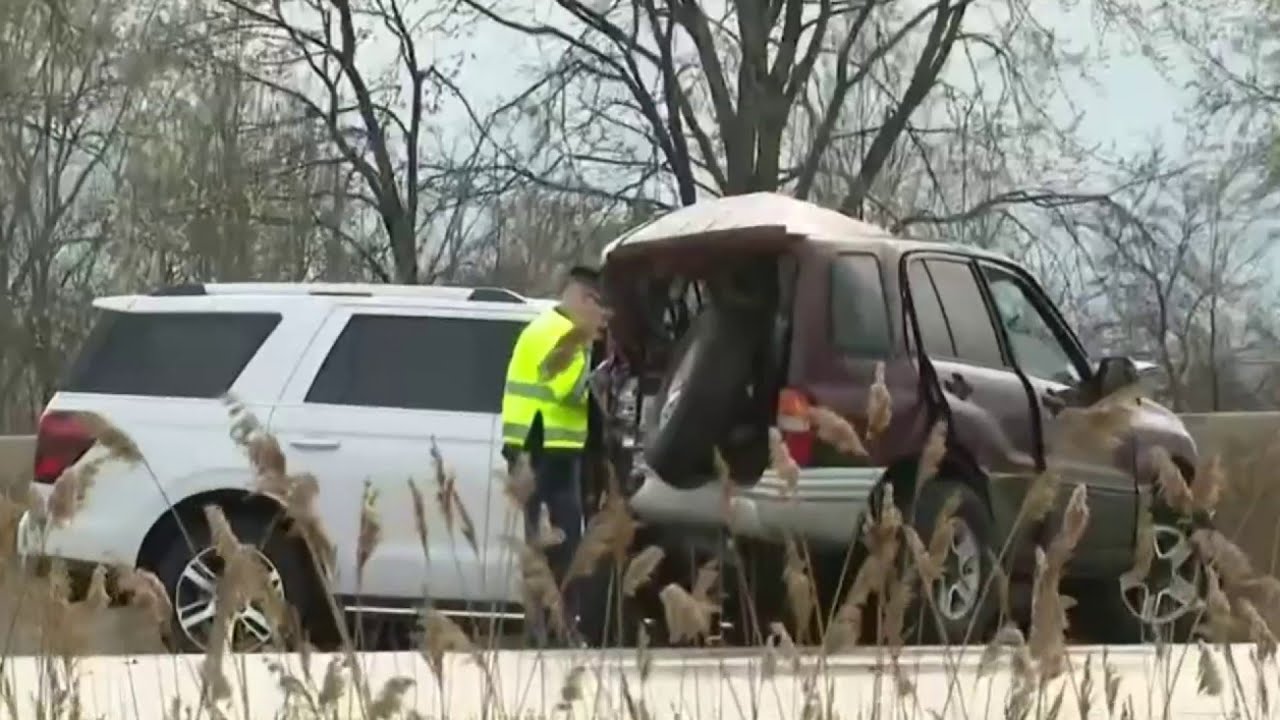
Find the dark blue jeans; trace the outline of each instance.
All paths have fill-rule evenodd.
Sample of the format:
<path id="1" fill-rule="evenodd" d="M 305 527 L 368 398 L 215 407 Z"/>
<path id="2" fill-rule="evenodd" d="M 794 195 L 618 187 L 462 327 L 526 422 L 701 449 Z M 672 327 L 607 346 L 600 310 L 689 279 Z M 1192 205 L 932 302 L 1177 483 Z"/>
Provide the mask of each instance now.
<path id="1" fill-rule="evenodd" d="M 564 541 L 545 549 L 548 563 L 557 582 L 562 585 L 571 561 L 579 546 L 583 530 L 583 509 L 581 495 L 582 454 L 578 451 L 552 450 L 537 453 L 532 460 L 536 487 L 525 508 L 525 523 L 527 538 L 532 541 L 536 536 L 542 504 L 546 504 L 551 525 L 564 532 Z M 582 580 L 578 579 L 564 588 L 563 600 L 565 619 L 570 628 L 575 628 L 580 609 L 579 605 Z M 533 641 L 544 645 L 547 639 L 544 613 L 530 613 L 526 612 L 527 632 Z"/>

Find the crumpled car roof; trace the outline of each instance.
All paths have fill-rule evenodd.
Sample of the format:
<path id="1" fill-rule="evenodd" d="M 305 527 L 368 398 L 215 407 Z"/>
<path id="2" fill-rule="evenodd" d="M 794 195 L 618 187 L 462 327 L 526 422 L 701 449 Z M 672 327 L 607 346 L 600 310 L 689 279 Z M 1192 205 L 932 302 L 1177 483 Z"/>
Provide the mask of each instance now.
<path id="1" fill-rule="evenodd" d="M 837 240 L 870 239 L 889 240 L 894 238 L 888 231 L 880 227 L 787 195 L 771 192 L 754 193 L 706 200 L 672 211 L 634 229 L 615 240 L 605 249 L 605 254 L 618 245 L 639 243 L 720 232 L 758 228 L 776 228 L 789 234 L 815 239 Z"/>
<path id="2" fill-rule="evenodd" d="M 669 243 L 674 240 L 715 237 L 716 242 L 749 242 L 748 238 L 784 234 L 791 237 L 826 244 L 860 246 L 870 250 L 900 253 L 918 250 L 931 250 L 952 245 L 938 240 L 909 238 L 894 235 L 884 228 L 784 194 L 773 192 L 758 192 L 749 194 L 708 199 L 674 210 L 630 230 L 606 245 L 600 256 L 602 262 L 606 262 L 611 252 L 623 245 L 633 249 L 651 243 Z M 991 250 L 967 246 L 962 249 L 964 254 L 1009 262 L 1009 257 Z"/>

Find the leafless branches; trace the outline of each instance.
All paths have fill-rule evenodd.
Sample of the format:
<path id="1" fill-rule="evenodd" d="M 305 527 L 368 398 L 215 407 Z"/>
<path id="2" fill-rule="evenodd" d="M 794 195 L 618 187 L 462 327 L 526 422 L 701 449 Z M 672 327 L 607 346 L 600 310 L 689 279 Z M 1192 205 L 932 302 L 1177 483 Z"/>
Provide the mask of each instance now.
<path id="1" fill-rule="evenodd" d="M 723 16 L 711 16 L 711 6 L 684 0 L 646 0 L 627 6 L 604 6 L 573 0 L 557 0 L 555 16 L 543 21 L 522 18 L 476 0 L 462 0 L 478 17 L 519 36 L 554 40 L 563 50 L 562 57 L 543 70 L 526 102 L 546 108 L 565 107 L 561 142 L 549 150 L 571 159 L 563 169 L 578 173 L 582 164 L 602 168 L 658 168 L 674 188 L 675 202 L 688 205 L 704 193 L 729 194 L 786 188 L 806 198 L 822 169 L 822 157 L 841 129 L 840 120 L 850 93 L 867 82 L 881 60 L 915 58 L 905 87 L 876 131 L 847 192 L 847 209 L 861 203 L 865 185 L 878 174 L 914 112 L 934 86 L 960 34 L 969 0 L 939 0 L 903 19 L 896 0 L 874 0 L 864 3 L 792 0 L 728 3 Z M 806 107 L 814 127 L 797 150 L 794 123 Z M 820 68 L 830 68 L 831 80 L 815 99 Z M 661 201 L 663 188 L 649 185 L 649 198 Z M 633 187 L 615 197 L 633 196 L 642 190 Z"/>
<path id="2" fill-rule="evenodd" d="M 1161 49 L 1175 43 L 1194 61 L 1194 100 L 1184 117 L 1189 157 L 1113 151 L 1081 134 L 1080 78 L 1087 79 L 1098 45 L 1073 41 L 1026 0 L 979 7 L 966 0 L 769 0 L 504 3 L 470 0 L 446 6 L 419 0 L 157 0 L 142 11 L 114 0 L 15 0 L 0 5 L 0 394 L 0 423 L 27 426 L 88 323 L 88 298 L 180 282 L 247 279 L 497 283 L 540 294 L 561 264 L 593 257 L 604 243 L 653 214 L 711 195 L 767 190 L 792 193 L 910 234 L 1009 251 L 1037 269 L 1097 350 L 1133 352 L 1157 359 L 1171 377 L 1170 400 L 1180 408 L 1235 407 L 1255 397 L 1258 378 L 1237 372 L 1238 360 L 1278 342 L 1261 271 L 1273 201 L 1266 175 L 1276 107 L 1270 11 L 1243 0 L 1161 6 L 1161 15 L 1144 15 L 1136 0 L 1099 0 L 1107 31 L 1142 27 L 1149 59 L 1177 80 Z M 539 50 L 510 60 L 501 79 L 467 72 L 464 57 L 532 44 Z"/>
<path id="3" fill-rule="evenodd" d="M 241 56 L 225 60 L 251 80 L 293 101 L 308 117 L 322 124 L 331 145 L 362 181 L 384 228 L 397 282 L 416 283 L 422 277 L 418 241 L 422 228 L 422 132 L 435 77 L 443 76 L 440 69 L 425 62 L 417 44 L 427 25 L 437 21 L 428 12 L 411 16 L 408 0 L 335 0 L 324 3 L 310 0 L 287 8 L 281 0 L 264 3 L 245 0 L 220 0 L 225 11 L 216 18 L 217 23 L 245 28 L 254 34 L 262 48 L 254 63 L 244 63 Z M 396 44 L 394 79 L 388 86 L 377 82 L 366 61 L 368 34 L 375 31 Z M 300 67 L 307 83 L 288 73 L 271 73 L 257 68 Z M 405 95 L 408 111 L 397 111 L 387 93 Z M 364 25 L 372 19 L 372 31 Z"/>
<path id="4" fill-rule="evenodd" d="M 61 306 L 63 289 L 83 286 L 97 276 L 99 253 L 107 242 L 111 219 L 107 205 L 83 203 L 94 187 L 118 171 L 123 125 L 133 107 L 139 87 L 125 71 L 136 39 L 117 31 L 126 8 L 121 3 L 31 2 L 20 0 L 6 5 L 0 17 L 0 155 L 0 332 L 6 337 L 0 368 L 0 391 L 26 399 L 31 405 L 11 409 L 28 414 L 50 391 L 61 363 L 60 343 L 78 330 L 75 310 Z M 154 6 L 139 13 L 144 28 L 150 20 Z"/>
<path id="5" fill-rule="evenodd" d="M 1148 356 L 1162 366 L 1168 399 L 1175 410 L 1217 410 L 1225 405 L 1224 394 L 1235 394 L 1231 406 L 1252 405 L 1246 398 L 1248 379 L 1237 373 L 1236 359 L 1256 342 L 1259 309 L 1247 300 L 1261 289 L 1270 237 L 1266 224 L 1274 203 L 1255 197 L 1259 169 L 1251 156 L 1203 155 L 1200 162 L 1173 172 L 1156 172 L 1166 161 L 1155 151 L 1133 170 L 1148 179 L 1132 184 L 1116 198 L 1130 207 L 1128 218 L 1104 211 L 1077 217 L 1077 226 L 1088 239 L 1099 270 L 1093 280 L 1099 298 L 1107 303 L 1111 319 L 1094 323 L 1099 340 L 1118 350 Z"/>

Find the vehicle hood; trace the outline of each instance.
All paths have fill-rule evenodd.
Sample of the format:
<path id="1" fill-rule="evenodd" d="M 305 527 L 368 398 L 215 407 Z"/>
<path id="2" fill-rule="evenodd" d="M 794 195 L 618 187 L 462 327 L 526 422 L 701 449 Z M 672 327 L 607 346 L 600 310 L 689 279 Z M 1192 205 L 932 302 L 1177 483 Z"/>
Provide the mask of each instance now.
<path id="1" fill-rule="evenodd" d="M 1156 401 L 1144 397 L 1140 401 L 1141 408 L 1137 414 L 1136 420 L 1146 425 L 1161 427 L 1185 432 L 1185 428 L 1180 417 L 1169 409 Z"/>
<path id="2" fill-rule="evenodd" d="M 1143 397 L 1140 401 L 1141 408 L 1133 418 L 1133 428 L 1135 433 L 1144 444 L 1151 443 L 1167 446 L 1177 455 L 1181 455 L 1191 462 L 1196 459 L 1196 449 L 1194 441 L 1182 419 L 1177 414 L 1154 400 Z"/>

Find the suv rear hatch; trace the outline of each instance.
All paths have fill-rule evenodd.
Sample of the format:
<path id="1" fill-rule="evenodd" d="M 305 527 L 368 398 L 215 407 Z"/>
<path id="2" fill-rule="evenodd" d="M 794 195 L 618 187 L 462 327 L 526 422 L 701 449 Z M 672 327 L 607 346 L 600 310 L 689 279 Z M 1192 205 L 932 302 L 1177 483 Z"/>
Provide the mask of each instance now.
<path id="1" fill-rule="evenodd" d="M 606 297 L 613 310 L 608 336 L 614 354 L 624 361 L 637 397 L 621 404 L 634 409 L 634 422 L 646 465 L 667 483 L 680 488 L 698 487 L 716 477 L 714 457 L 718 450 L 738 483 L 755 483 L 768 464 L 768 435 L 789 356 L 791 294 L 798 265 L 792 250 L 803 238 L 781 223 L 754 221 L 751 214 L 729 212 L 733 206 L 756 196 L 743 196 L 677 210 L 621 237 L 605 248 L 603 274 Z"/>

